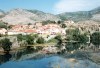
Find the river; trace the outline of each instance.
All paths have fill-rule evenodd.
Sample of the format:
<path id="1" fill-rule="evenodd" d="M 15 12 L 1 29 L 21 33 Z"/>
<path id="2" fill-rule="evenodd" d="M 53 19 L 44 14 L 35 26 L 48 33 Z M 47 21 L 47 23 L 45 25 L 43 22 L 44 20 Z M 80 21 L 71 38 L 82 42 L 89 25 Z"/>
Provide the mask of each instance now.
<path id="1" fill-rule="evenodd" d="M 83 56 L 78 55 L 80 56 L 75 55 L 77 56 L 69 55 L 71 56 L 66 56 L 66 54 L 59 54 L 61 55 L 57 54 L 44 54 L 30 53 L 21 53 L 21 52 L 16 54 L 14 53 L 15 54 L 10 54 L 0 55 L 0 68 L 100 68 L 100 64 L 97 63 L 100 63 L 100 62 L 96 63 L 87 58 L 83 58 L 85 57 Z"/>

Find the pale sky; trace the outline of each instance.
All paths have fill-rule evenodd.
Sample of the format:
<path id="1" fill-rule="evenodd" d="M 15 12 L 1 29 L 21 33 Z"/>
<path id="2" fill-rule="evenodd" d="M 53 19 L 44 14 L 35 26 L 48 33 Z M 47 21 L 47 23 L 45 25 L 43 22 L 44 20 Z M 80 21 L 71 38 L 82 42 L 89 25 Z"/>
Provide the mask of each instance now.
<path id="1" fill-rule="evenodd" d="M 100 0 L 0 0 L 0 9 L 7 11 L 15 8 L 30 9 L 35 9 L 43 11 L 49 13 L 57 14 L 65 12 L 69 12 L 82 11 L 88 11 L 100 6 Z"/>

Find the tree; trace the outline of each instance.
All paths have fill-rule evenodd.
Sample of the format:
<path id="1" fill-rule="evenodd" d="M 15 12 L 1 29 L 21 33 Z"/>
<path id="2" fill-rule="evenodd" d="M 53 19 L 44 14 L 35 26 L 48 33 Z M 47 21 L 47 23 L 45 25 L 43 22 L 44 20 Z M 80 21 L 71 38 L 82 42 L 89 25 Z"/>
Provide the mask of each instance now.
<path id="1" fill-rule="evenodd" d="M 67 52 L 68 51 L 78 50 L 81 45 L 79 44 L 81 43 L 76 43 L 70 42 L 72 43 L 66 43 L 67 47 L 66 45 Z"/>
<path id="2" fill-rule="evenodd" d="M 80 32 L 78 28 L 74 29 L 67 29 L 66 32 L 67 35 L 76 35 L 80 34 Z"/>
<path id="3" fill-rule="evenodd" d="M 35 36 L 28 35 L 24 35 L 21 34 L 17 35 L 17 38 L 19 42 L 22 42 L 23 40 L 26 41 L 27 44 L 31 45 L 35 44 L 34 43 Z"/>
<path id="4" fill-rule="evenodd" d="M 11 29 L 12 27 L 12 25 L 10 25 L 9 24 L 8 29 Z"/>
<path id="5" fill-rule="evenodd" d="M 17 37 L 17 38 L 18 41 L 22 41 L 23 39 L 23 35 L 22 34 L 18 34 Z"/>
<path id="6" fill-rule="evenodd" d="M 73 40 L 76 41 L 83 43 L 85 43 L 89 41 L 89 39 L 86 35 L 82 34 L 78 34 L 80 35 L 73 35 Z"/>
<path id="7" fill-rule="evenodd" d="M 63 28 L 66 28 L 67 27 L 66 24 L 62 23 L 64 24 L 61 24 L 62 29 Z"/>
<path id="8" fill-rule="evenodd" d="M 92 33 L 92 35 L 90 37 L 91 40 L 90 41 L 95 45 L 99 45 L 100 43 L 100 32 L 96 32 Z"/>
<path id="9" fill-rule="evenodd" d="M 38 34 L 32 34 L 30 35 L 34 38 L 38 38 Z"/>
<path id="10" fill-rule="evenodd" d="M 80 32 L 78 28 L 74 29 L 67 29 L 66 31 L 67 41 L 74 40 L 74 39 L 72 38 L 77 37 L 77 35 L 80 35 Z"/>
<path id="11" fill-rule="evenodd" d="M 34 38 L 30 35 L 26 35 L 26 41 L 29 45 L 33 45 L 34 43 Z"/>
<path id="12" fill-rule="evenodd" d="M 3 22 L 0 21 L 0 28 L 4 28 L 7 29 L 7 25 Z"/>
<path id="13" fill-rule="evenodd" d="M 27 25 L 32 25 L 32 23 L 28 23 Z"/>
<path id="14" fill-rule="evenodd" d="M 12 45 L 12 41 L 11 43 L 10 40 L 7 38 L 3 38 L 5 39 L 0 40 L 0 44 L 1 44 L 3 49 L 5 50 L 3 51 L 10 51 Z"/>
<path id="15" fill-rule="evenodd" d="M 83 43 L 85 43 L 89 41 L 89 38 L 88 38 L 86 33 L 82 34 L 81 33 L 78 28 L 74 29 L 70 29 L 66 30 L 66 33 L 68 41 L 72 40 L 75 41 Z"/>
<path id="16" fill-rule="evenodd" d="M 58 35 L 54 38 L 57 39 L 60 43 L 62 40 L 61 35 Z"/>
<path id="17" fill-rule="evenodd" d="M 58 35 L 54 38 L 58 41 L 57 46 L 58 48 L 62 48 L 61 47 L 63 41 L 61 37 L 61 35 Z"/>
<path id="18" fill-rule="evenodd" d="M 42 25 L 52 24 L 56 24 L 56 22 L 55 21 L 48 20 L 40 22 L 42 23 Z"/>
<path id="19" fill-rule="evenodd" d="M 61 24 L 61 21 L 60 20 L 56 23 Z"/>
<path id="20" fill-rule="evenodd" d="M 44 38 L 40 37 L 39 37 L 36 42 L 40 44 L 41 44 L 45 42 Z"/>

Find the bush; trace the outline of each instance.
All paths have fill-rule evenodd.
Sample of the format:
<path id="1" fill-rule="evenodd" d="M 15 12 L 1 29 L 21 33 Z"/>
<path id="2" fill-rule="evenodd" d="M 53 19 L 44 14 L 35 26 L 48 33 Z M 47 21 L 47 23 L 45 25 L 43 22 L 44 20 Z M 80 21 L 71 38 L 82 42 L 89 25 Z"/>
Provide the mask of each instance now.
<path id="1" fill-rule="evenodd" d="M 26 35 L 26 42 L 30 45 L 34 44 L 34 38 L 32 36 L 28 35 Z"/>
<path id="2" fill-rule="evenodd" d="M 62 29 L 63 28 L 66 28 L 67 27 L 66 24 L 62 23 L 64 24 L 61 24 Z"/>
<path id="3" fill-rule="evenodd" d="M 24 35 L 20 34 L 18 35 L 17 36 L 17 40 L 19 41 L 23 41 L 24 40 L 25 41 L 30 45 L 34 44 L 34 39 L 36 38 L 30 35 Z"/>
<path id="4" fill-rule="evenodd" d="M 44 38 L 40 37 L 39 37 L 36 42 L 39 44 L 41 44 L 45 42 Z"/>
<path id="5" fill-rule="evenodd" d="M 90 37 L 91 41 L 93 44 L 98 45 L 100 44 L 100 32 L 94 32 Z"/>
<path id="6" fill-rule="evenodd" d="M 40 22 L 42 23 L 42 25 L 52 24 L 56 24 L 56 22 L 55 21 L 48 20 Z"/>
<path id="7" fill-rule="evenodd" d="M 1 40 L 0 39 L 0 44 L 1 44 L 3 49 L 5 50 L 3 51 L 10 51 L 11 47 L 12 44 L 8 38 L 6 38 Z"/>
<path id="8" fill-rule="evenodd" d="M 7 29 L 7 25 L 5 24 L 3 24 L 5 23 L 0 21 L 0 28 L 4 28 Z"/>
<path id="9" fill-rule="evenodd" d="M 70 41 L 71 40 L 83 43 L 85 43 L 89 41 L 89 38 L 88 38 L 86 33 L 82 34 L 81 33 L 77 27 L 76 29 L 72 29 L 66 30 L 67 37 L 67 41 Z"/>
<path id="10" fill-rule="evenodd" d="M 49 44 L 51 42 L 56 43 L 57 41 L 57 40 L 53 38 L 47 41 Z"/>
<path id="11" fill-rule="evenodd" d="M 62 35 L 58 35 L 54 38 L 58 40 L 58 41 L 62 39 L 61 36 Z"/>
<path id="12" fill-rule="evenodd" d="M 23 35 L 22 34 L 18 34 L 17 37 L 17 38 L 18 41 L 22 41 L 23 39 Z"/>
<path id="13" fill-rule="evenodd" d="M 68 51 L 78 50 L 81 45 L 79 44 L 81 43 L 76 43 L 70 42 L 72 43 L 66 43 L 67 47 L 66 45 L 67 52 Z"/>
<path id="14" fill-rule="evenodd" d="M 73 40 L 76 41 L 83 43 L 85 43 L 89 41 L 89 39 L 86 35 L 82 34 L 78 35 L 74 35 L 73 37 Z"/>
<path id="15" fill-rule="evenodd" d="M 67 35 L 76 35 L 80 34 L 80 32 L 78 28 L 74 29 L 67 29 L 66 32 Z"/>

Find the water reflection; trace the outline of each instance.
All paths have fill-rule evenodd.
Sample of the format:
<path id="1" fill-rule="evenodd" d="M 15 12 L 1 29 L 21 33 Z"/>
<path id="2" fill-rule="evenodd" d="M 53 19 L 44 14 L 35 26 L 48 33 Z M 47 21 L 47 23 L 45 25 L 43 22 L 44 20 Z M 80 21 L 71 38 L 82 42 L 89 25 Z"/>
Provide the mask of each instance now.
<path id="1" fill-rule="evenodd" d="M 78 60 L 74 58 L 64 58 L 60 56 L 53 56 L 49 57 L 45 57 L 41 59 L 34 60 L 30 59 L 32 60 L 27 60 L 15 62 L 9 61 L 11 62 L 6 63 L 1 65 L 0 68 L 23 68 L 21 67 L 26 68 L 100 68 L 100 65 L 96 65 L 98 64 L 92 62 L 88 60 Z"/>
<path id="2" fill-rule="evenodd" d="M 10 59 L 12 56 L 12 55 L 8 53 L 4 53 L 6 54 L 0 56 L 0 64 L 4 63 L 8 61 L 10 61 Z"/>
<path id="3" fill-rule="evenodd" d="M 23 68 L 21 67 L 26 68 L 100 68 L 100 65 L 95 63 L 96 62 L 92 62 L 88 57 L 92 58 L 91 57 L 90 55 L 83 52 L 79 52 L 72 54 L 65 54 L 67 53 L 63 54 L 59 54 L 61 55 L 55 54 L 47 54 L 49 55 L 45 54 L 38 54 L 37 51 L 36 51 L 33 49 L 29 47 L 28 46 L 28 50 L 27 48 L 19 51 L 13 52 L 9 54 L 10 53 L 3 54 L 5 55 L 0 55 L 0 68 Z M 85 47 L 90 45 L 91 44 L 87 44 L 73 43 L 68 43 L 67 42 L 66 47 L 68 51 L 76 50 L 74 49 L 78 50 L 80 47 L 81 46 L 85 46 Z M 99 61 L 98 63 L 100 63 Z"/>

